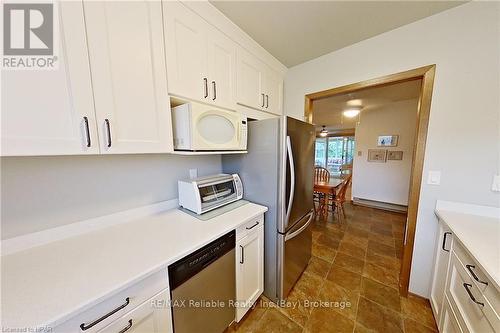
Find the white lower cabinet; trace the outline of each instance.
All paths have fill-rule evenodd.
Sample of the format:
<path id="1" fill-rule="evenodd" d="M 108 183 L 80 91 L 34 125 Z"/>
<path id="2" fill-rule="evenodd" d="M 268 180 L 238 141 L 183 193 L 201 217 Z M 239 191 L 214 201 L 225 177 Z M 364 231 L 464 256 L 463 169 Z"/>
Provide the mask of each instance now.
<path id="1" fill-rule="evenodd" d="M 168 286 L 168 274 L 166 268 L 145 278 L 122 291 L 108 297 L 99 303 L 67 320 L 59 325 L 53 328 L 52 332 L 59 333 L 64 333 L 129 332 L 163 332 L 168 333 L 172 332 L 172 326 L 170 302 L 170 294 Z"/>
<path id="2" fill-rule="evenodd" d="M 446 297 L 445 296 L 441 315 L 442 318 L 441 323 L 441 327 L 440 331 L 442 332 L 451 333 L 462 333 L 462 331 L 459 324 L 457 319 Z"/>
<path id="3" fill-rule="evenodd" d="M 143 303 L 136 308 L 99 331 L 99 333 L 123 333 L 127 332 L 134 333 L 165 333 L 172 332 L 171 316 L 171 312 L 167 302 L 169 298 L 169 292 L 168 289 L 161 292 L 152 298 Z"/>
<path id="4" fill-rule="evenodd" d="M 449 228 L 444 223 L 440 222 L 439 225 L 439 231 L 437 243 L 434 272 L 431 291 L 430 301 L 433 312 L 437 322 L 439 323 L 441 314 L 441 310 L 444 298 L 444 293 L 451 250 L 453 236 Z"/>
<path id="5" fill-rule="evenodd" d="M 239 322 L 262 293 L 264 289 L 264 236 L 263 217 L 243 226 L 246 233 L 241 239 L 238 239 L 238 232 L 241 228 L 237 229 L 237 238 L 236 247 L 237 251 L 236 260 L 236 299 L 237 303 L 236 314 L 236 321 Z"/>
<path id="6" fill-rule="evenodd" d="M 440 221 L 440 232 L 436 249 L 436 257 L 431 294 L 431 304 L 440 332 L 458 332 L 469 333 L 480 332 L 484 333 L 491 332 L 500 332 L 500 292 L 475 259 L 470 255 L 471 251 L 464 247 L 460 240 L 452 237 L 450 230 L 444 221 Z"/>

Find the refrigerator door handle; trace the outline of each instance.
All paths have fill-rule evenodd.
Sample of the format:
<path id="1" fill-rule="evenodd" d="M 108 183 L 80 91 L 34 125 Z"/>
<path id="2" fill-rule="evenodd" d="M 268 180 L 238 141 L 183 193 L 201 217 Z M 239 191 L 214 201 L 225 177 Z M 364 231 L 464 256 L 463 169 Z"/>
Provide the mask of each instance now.
<path id="1" fill-rule="evenodd" d="M 290 136 L 287 136 L 286 139 L 287 154 L 288 156 L 290 172 L 290 178 L 291 182 L 290 187 L 290 191 L 288 205 L 286 215 L 285 226 L 289 225 L 288 224 L 292 208 L 294 196 L 295 188 L 295 170 L 294 161 L 291 144 L 291 140 Z"/>
<path id="2" fill-rule="evenodd" d="M 312 211 L 308 214 L 309 216 L 308 221 L 301 227 L 297 230 L 292 233 L 285 236 L 285 242 L 297 236 L 298 235 L 308 227 L 312 220 L 314 215 Z"/>

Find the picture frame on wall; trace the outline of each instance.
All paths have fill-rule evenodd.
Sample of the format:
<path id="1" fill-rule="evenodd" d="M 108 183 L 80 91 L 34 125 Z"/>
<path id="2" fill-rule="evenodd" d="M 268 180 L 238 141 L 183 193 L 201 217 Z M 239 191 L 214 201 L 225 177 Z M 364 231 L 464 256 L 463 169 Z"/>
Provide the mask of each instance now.
<path id="1" fill-rule="evenodd" d="M 399 135 L 380 135 L 382 136 L 378 136 L 377 145 L 377 146 L 382 147 L 394 147 L 398 145 Z"/>
<path id="2" fill-rule="evenodd" d="M 387 160 L 402 160 L 403 158 L 403 151 L 388 151 L 387 154 Z"/>
<path id="3" fill-rule="evenodd" d="M 374 162 L 385 163 L 386 161 L 387 154 L 387 150 L 381 149 L 369 149 L 368 152 L 368 162 Z"/>

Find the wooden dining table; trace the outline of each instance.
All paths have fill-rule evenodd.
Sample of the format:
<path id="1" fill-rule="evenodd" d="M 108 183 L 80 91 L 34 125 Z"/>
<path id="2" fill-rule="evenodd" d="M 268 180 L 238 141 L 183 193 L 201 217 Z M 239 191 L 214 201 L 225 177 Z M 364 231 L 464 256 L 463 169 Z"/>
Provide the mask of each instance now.
<path id="1" fill-rule="evenodd" d="M 328 181 L 318 181 L 314 183 L 314 192 L 318 192 L 324 194 L 320 199 L 319 206 L 318 210 L 321 217 L 326 217 L 328 213 L 328 196 L 335 196 L 337 191 L 344 182 L 343 179 L 336 178 L 332 178 Z"/>

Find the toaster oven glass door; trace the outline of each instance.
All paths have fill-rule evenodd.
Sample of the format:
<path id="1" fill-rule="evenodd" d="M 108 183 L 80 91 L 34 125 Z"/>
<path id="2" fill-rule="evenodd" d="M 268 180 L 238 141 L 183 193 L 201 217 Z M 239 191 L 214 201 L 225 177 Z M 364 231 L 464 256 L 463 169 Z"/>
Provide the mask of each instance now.
<path id="1" fill-rule="evenodd" d="M 234 181 L 231 180 L 229 181 L 213 184 L 203 184 L 198 186 L 200 194 L 202 205 L 202 211 L 212 207 L 228 201 L 234 199 L 236 196 L 236 190 L 235 186 Z"/>

